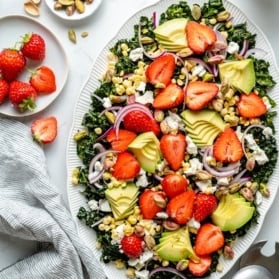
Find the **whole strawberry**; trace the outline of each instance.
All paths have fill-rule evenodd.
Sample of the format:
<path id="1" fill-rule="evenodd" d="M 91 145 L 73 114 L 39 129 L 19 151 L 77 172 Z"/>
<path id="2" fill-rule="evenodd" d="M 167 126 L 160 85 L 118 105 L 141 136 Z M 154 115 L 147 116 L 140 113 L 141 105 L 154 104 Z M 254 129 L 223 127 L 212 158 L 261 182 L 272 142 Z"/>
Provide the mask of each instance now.
<path id="1" fill-rule="evenodd" d="M 193 217 L 198 221 L 200 222 L 207 218 L 216 208 L 218 203 L 216 198 L 215 195 L 212 194 L 198 193 L 195 200 L 194 207 Z"/>
<path id="2" fill-rule="evenodd" d="M 24 56 L 33 60 L 35 60 L 42 61 L 45 57 L 45 42 L 42 36 L 36 33 L 26 33 L 22 38 L 22 46 L 21 50 Z"/>
<path id="3" fill-rule="evenodd" d="M 12 81 L 10 84 L 9 94 L 9 98 L 11 102 L 18 110 L 22 112 L 27 110 L 31 111 L 35 109 L 36 105 L 37 92 L 36 91 L 33 86 L 28 83 L 20 81 Z"/>
<path id="4" fill-rule="evenodd" d="M 130 258 L 135 258 L 139 257 L 142 253 L 143 252 L 142 243 L 142 239 L 135 234 L 131 234 L 133 235 L 125 236 L 123 237 L 121 241 L 121 247 L 125 255 L 129 257 Z"/>
<path id="5" fill-rule="evenodd" d="M 24 68 L 26 64 L 26 60 L 22 53 L 19 51 L 15 49 L 3 49 L 0 53 L 0 68 L 2 76 L 5 80 L 9 82 L 15 80 L 22 71 Z"/>
<path id="6" fill-rule="evenodd" d="M 8 95 L 9 91 L 9 85 L 7 81 L 1 78 L 0 79 L 0 104 L 2 104 L 4 102 Z"/>

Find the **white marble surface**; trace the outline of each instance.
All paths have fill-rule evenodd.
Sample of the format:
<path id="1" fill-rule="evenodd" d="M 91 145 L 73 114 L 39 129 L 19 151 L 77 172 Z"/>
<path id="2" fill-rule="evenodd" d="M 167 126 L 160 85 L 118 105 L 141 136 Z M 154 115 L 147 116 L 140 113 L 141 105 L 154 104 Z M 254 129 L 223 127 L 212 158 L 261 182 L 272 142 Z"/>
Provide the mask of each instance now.
<path id="1" fill-rule="evenodd" d="M 62 93 L 56 101 L 46 110 L 41 113 L 42 116 L 47 115 L 55 115 L 59 123 L 59 133 L 55 143 L 45 147 L 45 152 L 47 160 L 50 176 L 67 203 L 66 174 L 66 151 L 68 136 L 71 126 L 74 107 L 80 91 L 87 79 L 93 63 L 98 54 L 109 40 L 115 35 L 117 31 L 127 19 L 140 9 L 150 4 L 157 2 L 156 0 L 139 0 L 135 1 L 127 0 L 103 0 L 103 2 L 95 14 L 89 18 L 79 23 L 67 22 L 59 19 L 51 14 L 43 0 L 40 6 L 40 10 L 41 14 L 38 20 L 54 32 L 62 43 L 65 48 L 69 61 L 70 69 L 68 81 Z M 278 15 L 279 7 L 279 0 L 231 0 L 231 2 L 240 8 L 255 23 L 263 30 L 270 42 L 276 54 L 277 62 L 279 61 L 279 38 L 278 33 L 279 19 Z M 0 270 L 34 251 L 35 244 L 31 242 L 25 242 L 0 234 Z M 257 240 L 269 239 L 274 242 L 275 240 L 279 241 L 279 237 L 277 232 L 279 227 L 279 203 L 275 201 L 267 215 L 264 223 Z M 26 1 L 14 0 L 4 1 L 0 0 L 0 17 L 10 14 L 25 14 L 22 4 Z M 68 38 L 67 33 L 68 28 L 74 28 L 77 34 L 77 44 L 71 43 Z M 81 38 L 80 34 L 84 31 L 90 32 L 88 38 Z M 23 121 L 28 125 L 33 118 Z M 1 34 L 1 36 L 9 36 L 9 29 L 6 34 Z M 276 201 L 279 197 L 279 192 L 276 199 Z M 230 278 L 229 274 L 226 278 Z"/>

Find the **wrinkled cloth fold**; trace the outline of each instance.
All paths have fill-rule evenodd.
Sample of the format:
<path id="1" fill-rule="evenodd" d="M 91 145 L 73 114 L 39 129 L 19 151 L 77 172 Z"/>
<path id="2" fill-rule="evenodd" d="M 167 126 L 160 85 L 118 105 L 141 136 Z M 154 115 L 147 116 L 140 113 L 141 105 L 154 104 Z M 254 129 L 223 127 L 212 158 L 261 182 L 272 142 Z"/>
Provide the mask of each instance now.
<path id="1" fill-rule="evenodd" d="M 39 249 L 33 254 L 0 271 L 0 279 L 12 279 L 25 278 L 32 279 L 49 278 L 53 279 L 58 278 L 76 279 L 88 278 L 101 279 L 106 278 L 98 260 L 84 242 L 79 238 L 75 224 L 60 194 L 52 183 L 48 173 L 43 149 L 33 141 L 29 127 L 18 121 L 0 117 L 0 232 L 20 239 L 36 241 Z"/>

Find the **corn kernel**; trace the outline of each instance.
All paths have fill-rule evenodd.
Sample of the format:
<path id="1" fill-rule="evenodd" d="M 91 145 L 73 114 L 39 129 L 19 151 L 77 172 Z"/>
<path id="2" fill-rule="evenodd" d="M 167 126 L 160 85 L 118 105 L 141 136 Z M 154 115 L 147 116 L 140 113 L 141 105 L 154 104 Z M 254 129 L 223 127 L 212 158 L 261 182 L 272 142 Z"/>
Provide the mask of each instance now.
<path id="1" fill-rule="evenodd" d="M 215 18 L 211 18 L 210 20 L 209 18 L 209 22 L 211 25 L 215 25 L 217 22 L 217 20 Z"/>
<path id="2" fill-rule="evenodd" d="M 126 224 L 124 227 L 123 231 L 126 236 L 128 236 L 134 233 L 134 229 L 130 224 Z"/>
<path id="3" fill-rule="evenodd" d="M 162 266 L 165 267 L 169 265 L 169 261 L 165 260 L 162 261 Z"/>
<path id="4" fill-rule="evenodd" d="M 128 55 L 128 51 L 122 51 L 122 55 L 125 57 L 129 56 Z"/>
<path id="5" fill-rule="evenodd" d="M 135 277 L 135 269 L 133 268 L 129 268 L 126 270 L 126 274 L 127 278 L 132 279 L 136 278 Z"/>
<path id="6" fill-rule="evenodd" d="M 102 246 L 100 241 L 97 241 L 95 245 L 97 249 L 101 249 Z"/>
<path id="7" fill-rule="evenodd" d="M 117 260 L 113 263 L 115 263 L 116 268 L 121 269 L 123 269 L 125 266 L 124 262 L 121 260 Z"/>
<path id="8" fill-rule="evenodd" d="M 135 225 L 137 223 L 137 219 L 136 216 L 132 215 L 130 215 L 127 220 L 131 225 Z"/>
<path id="9" fill-rule="evenodd" d="M 126 95 L 130 96 L 135 94 L 136 92 L 136 91 L 133 87 L 130 87 L 126 88 Z"/>
<path id="10" fill-rule="evenodd" d="M 121 47 L 122 50 L 128 50 L 128 45 L 124 43 L 122 43 L 120 47 Z"/>
<path id="11" fill-rule="evenodd" d="M 99 223 L 98 229 L 102 231 L 106 230 L 105 229 L 105 224 L 101 223 L 100 225 Z"/>

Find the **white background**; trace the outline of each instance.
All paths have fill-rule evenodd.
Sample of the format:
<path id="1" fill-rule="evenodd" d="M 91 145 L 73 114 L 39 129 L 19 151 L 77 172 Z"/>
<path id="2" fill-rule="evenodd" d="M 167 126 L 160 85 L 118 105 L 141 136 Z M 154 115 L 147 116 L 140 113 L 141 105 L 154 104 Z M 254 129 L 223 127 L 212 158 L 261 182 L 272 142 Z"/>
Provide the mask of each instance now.
<path id="1" fill-rule="evenodd" d="M 43 0 L 40 6 L 40 11 L 41 15 L 37 19 L 55 33 L 58 38 L 62 43 L 66 51 L 69 61 L 70 69 L 68 81 L 63 91 L 56 101 L 46 110 L 39 115 L 44 116 L 53 115 L 57 117 L 59 124 L 59 132 L 56 141 L 52 144 L 44 148 L 47 159 L 49 173 L 54 183 L 63 196 L 67 204 L 67 198 L 66 181 L 67 177 L 66 170 L 66 151 L 68 136 L 71 128 L 74 106 L 83 85 L 86 81 L 96 58 L 102 49 L 129 17 L 142 8 L 157 2 L 154 0 L 104 0 L 97 11 L 89 18 L 80 22 L 68 22 L 59 19 L 50 12 Z M 279 18 L 278 14 L 279 10 L 279 0 L 231 0 L 231 2 L 237 6 L 257 25 L 261 28 L 270 42 L 274 50 L 278 63 L 279 59 Z M 33 252 L 35 245 L 31 242 L 25 242 L 0 234 L 0 270 L 21 258 Z M 271 242 L 269 252 L 270 254 L 272 250 L 272 243 L 279 240 L 278 230 L 279 226 L 279 205 L 277 197 L 266 218 L 257 240 L 269 239 Z M 16 0 L 10 0 L 8 1 L 0 0 L 0 17 L 12 14 L 21 14 L 26 15 L 23 8 L 24 1 Z M 74 28 L 77 35 L 77 45 L 70 42 L 66 31 L 70 28 Z M 85 38 L 81 38 L 80 34 L 84 31 L 88 32 L 89 36 Z M 24 121 L 29 126 L 32 118 Z M 1 34 L 1 37 L 5 36 L 9 36 L 9 29 L 6 34 Z M 231 278 L 229 275 L 224 278 Z"/>

